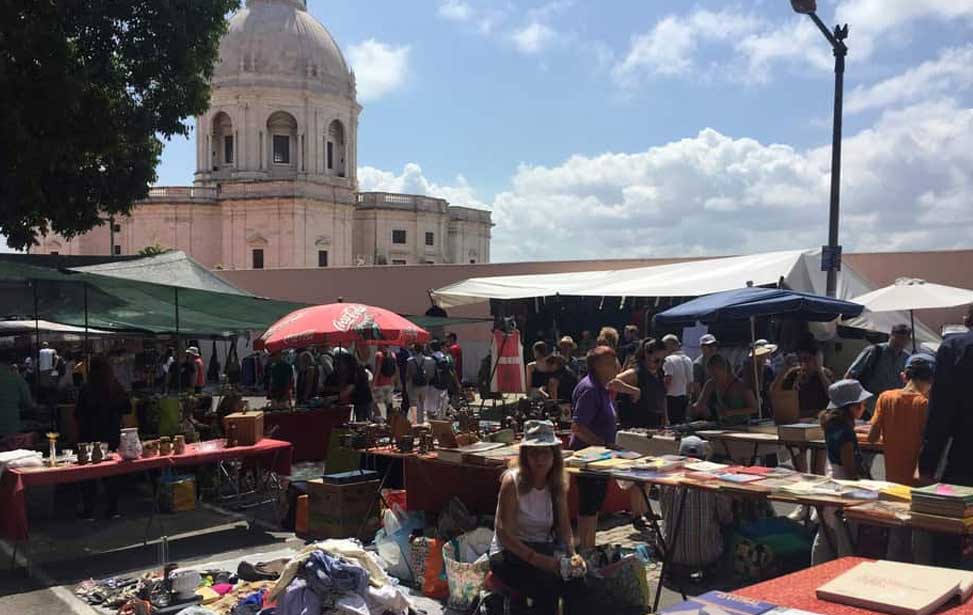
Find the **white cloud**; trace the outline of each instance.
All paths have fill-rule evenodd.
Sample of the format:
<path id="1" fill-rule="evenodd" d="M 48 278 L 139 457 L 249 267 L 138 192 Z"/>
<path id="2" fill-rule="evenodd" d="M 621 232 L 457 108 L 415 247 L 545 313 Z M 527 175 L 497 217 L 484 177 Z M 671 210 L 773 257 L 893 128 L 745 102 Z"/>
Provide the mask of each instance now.
<path id="1" fill-rule="evenodd" d="M 953 94 L 973 88 L 973 44 L 960 48 L 944 49 L 936 60 L 925 62 L 901 74 L 867 87 L 859 86 L 849 93 L 846 111 L 852 113 L 946 95 Z"/>
<path id="2" fill-rule="evenodd" d="M 469 21 L 473 16 L 474 12 L 472 7 L 467 3 L 460 0 L 446 0 L 440 4 L 438 11 L 438 15 L 442 18 L 455 21 Z"/>
<path id="3" fill-rule="evenodd" d="M 689 13 L 668 15 L 643 34 L 633 37 L 626 55 L 614 68 L 613 75 L 619 83 L 630 86 L 638 83 L 640 78 L 691 74 L 705 78 L 716 73 L 729 80 L 752 82 L 767 81 L 779 64 L 807 65 L 824 71 L 834 66 L 830 48 L 810 19 L 792 13 L 784 2 L 776 19 L 770 10 L 756 16 L 739 7 L 733 7 L 717 12 L 697 9 Z M 849 45 L 855 61 L 864 61 L 871 57 L 877 47 L 883 44 L 902 45 L 908 38 L 912 24 L 923 20 L 945 22 L 960 19 L 973 20 L 973 0 L 841 0 L 830 18 L 821 15 L 825 24 L 846 23 L 850 25 Z M 707 66 L 700 66 L 699 51 L 707 45 L 721 50 L 720 59 Z"/>
<path id="4" fill-rule="evenodd" d="M 353 45 L 348 48 L 348 55 L 357 79 L 358 97 L 363 102 L 376 100 L 404 85 L 408 70 L 410 46 L 396 46 L 369 39 L 357 45 Z"/>
<path id="5" fill-rule="evenodd" d="M 613 74 L 619 82 L 631 84 L 636 77 L 643 75 L 676 75 L 689 73 L 697 67 L 697 61 L 694 55 L 701 45 L 713 43 L 731 43 L 759 28 L 762 21 L 744 14 L 738 10 L 728 9 L 717 12 L 698 9 L 687 15 L 669 15 L 661 19 L 646 33 L 633 37 L 627 55 L 614 67 Z"/>
<path id="6" fill-rule="evenodd" d="M 826 241 L 830 172 L 830 146 L 801 150 L 786 145 L 764 144 L 750 138 L 735 138 L 706 127 L 696 135 L 636 153 L 610 153 L 595 157 L 573 156 L 555 166 L 520 165 L 507 190 L 495 196 L 490 207 L 494 213 L 494 258 L 499 261 L 568 258 L 607 258 L 728 254 L 821 246 Z M 973 229 L 973 110 L 947 99 L 885 112 L 872 127 L 845 138 L 842 190 L 841 240 L 847 250 L 903 250 L 968 248 Z M 451 186 L 428 181 L 418 165 L 408 164 L 399 175 L 367 167 L 358 171 L 362 189 L 420 193 L 445 197 L 455 204 L 485 207 L 467 181 L 460 176 Z"/>
<path id="7" fill-rule="evenodd" d="M 545 24 L 535 21 L 518 30 L 514 31 L 511 36 L 516 48 L 521 52 L 527 54 L 535 54 L 543 51 L 552 45 L 556 40 L 556 32 L 550 27 Z"/>
<path id="8" fill-rule="evenodd" d="M 407 163 L 399 174 L 367 166 L 358 168 L 359 189 L 364 192 L 372 191 L 411 194 L 417 194 L 446 199 L 452 205 L 464 206 L 485 209 L 490 207 L 479 199 L 466 179 L 461 175 L 457 176 L 454 185 L 443 185 L 427 180 L 419 164 Z"/>

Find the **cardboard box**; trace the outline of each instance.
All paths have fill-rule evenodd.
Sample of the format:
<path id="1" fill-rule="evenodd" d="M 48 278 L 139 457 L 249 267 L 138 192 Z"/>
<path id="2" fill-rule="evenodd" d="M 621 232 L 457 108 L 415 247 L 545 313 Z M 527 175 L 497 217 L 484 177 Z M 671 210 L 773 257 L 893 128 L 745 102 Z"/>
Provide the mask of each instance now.
<path id="1" fill-rule="evenodd" d="M 159 494 L 160 500 L 160 510 L 169 513 L 175 513 L 193 511 L 196 507 L 196 486 L 195 479 L 191 477 L 182 477 L 170 482 L 162 483 Z"/>
<path id="2" fill-rule="evenodd" d="M 260 411 L 250 411 L 230 414 L 224 417 L 224 430 L 226 437 L 235 440 L 238 446 L 251 446 L 260 442 L 264 436 L 264 413 Z"/>
<path id="3" fill-rule="evenodd" d="M 380 528 L 379 480 L 345 484 L 331 484 L 319 479 L 307 482 L 308 506 L 308 521 L 307 536 L 314 539 L 333 538 L 347 538 L 352 537 L 361 539 L 370 538 Z"/>

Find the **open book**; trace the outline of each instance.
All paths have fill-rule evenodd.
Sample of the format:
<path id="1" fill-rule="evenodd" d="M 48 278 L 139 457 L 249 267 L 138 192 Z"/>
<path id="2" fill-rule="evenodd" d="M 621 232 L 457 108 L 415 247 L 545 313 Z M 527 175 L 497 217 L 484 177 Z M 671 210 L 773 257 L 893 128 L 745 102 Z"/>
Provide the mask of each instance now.
<path id="1" fill-rule="evenodd" d="M 971 572 L 884 561 L 862 563 L 817 589 L 816 595 L 819 599 L 897 615 L 928 615 L 954 598 L 965 602 L 973 592 L 973 576 Z"/>

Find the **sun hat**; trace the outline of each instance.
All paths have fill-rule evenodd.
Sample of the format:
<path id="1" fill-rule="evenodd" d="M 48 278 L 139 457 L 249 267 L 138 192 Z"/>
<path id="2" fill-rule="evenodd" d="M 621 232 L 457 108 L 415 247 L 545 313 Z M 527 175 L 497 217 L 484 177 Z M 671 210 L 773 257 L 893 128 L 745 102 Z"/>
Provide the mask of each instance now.
<path id="1" fill-rule="evenodd" d="M 538 447 L 559 446 L 563 443 L 556 437 L 553 422 L 545 420 L 530 420 L 525 423 L 524 434 L 524 438 L 521 443 L 521 447 Z"/>
<path id="2" fill-rule="evenodd" d="M 716 345 L 718 342 L 717 338 L 711 334 L 705 334 L 700 337 L 699 342 L 699 346 Z"/>
<path id="3" fill-rule="evenodd" d="M 565 345 L 569 345 L 573 348 L 578 348 L 576 343 L 571 336 L 564 336 L 558 341 L 558 346 Z"/>
<path id="4" fill-rule="evenodd" d="M 846 379 L 833 383 L 829 388 L 828 393 L 831 401 L 827 409 L 835 409 L 854 404 L 861 403 L 874 396 L 873 394 L 863 388 L 859 381 L 850 379 Z"/>
<path id="5" fill-rule="evenodd" d="M 687 436 L 681 440 L 679 447 L 679 455 L 687 457 L 704 458 L 708 455 L 708 443 L 697 436 Z"/>
<path id="6" fill-rule="evenodd" d="M 200 356 L 200 352 L 198 348 L 194 346 L 191 346 L 187 348 L 186 352 L 194 356 Z"/>
<path id="7" fill-rule="evenodd" d="M 750 353 L 750 356 L 754 356 L 754 354 L 758 357 L 769 355 L 776 353 L 778 349 L 778 346 L 774 344 L 770 344 L 766 339 L 759 339 L 754 344 L 754 346 Z"/>
<path id="8" fill-rule="evenodd" d="M 668 334 L 663 336 L 661 340 L 664 344 L 665 343 L 673 342 L 677 344 L 681 344 L 680 340 L 677 335 L 672 334 Z"/>

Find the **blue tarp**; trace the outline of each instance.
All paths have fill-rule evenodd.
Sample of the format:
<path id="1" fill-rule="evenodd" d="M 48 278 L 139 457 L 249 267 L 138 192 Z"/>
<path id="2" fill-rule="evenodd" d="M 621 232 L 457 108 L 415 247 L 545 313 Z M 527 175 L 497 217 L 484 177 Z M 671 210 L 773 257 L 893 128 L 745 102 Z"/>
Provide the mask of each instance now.
<path id="1" fill-rule="evenodd" d="M 812 294 L 780 289 L 756 288 L 744 288 L 704 296 L 679 305 L 655 316 L 654 321 L 657 326 L 690 326 L 698 322 L 709 324 L 748 319 L 752 317 L 777 317 L 822 322 L 826 322 L 839 317 L 854 317 L 860 315 L 864 309 L 863 305 Z"/>

